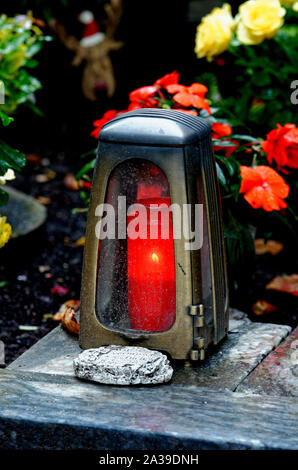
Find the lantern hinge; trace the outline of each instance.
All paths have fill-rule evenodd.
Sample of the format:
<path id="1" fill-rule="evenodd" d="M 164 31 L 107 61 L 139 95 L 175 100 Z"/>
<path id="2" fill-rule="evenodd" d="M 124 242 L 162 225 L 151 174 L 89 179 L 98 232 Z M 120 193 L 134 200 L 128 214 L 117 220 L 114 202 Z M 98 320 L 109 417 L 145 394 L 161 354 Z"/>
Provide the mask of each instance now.
<path id="1" fill-rule="evenodd" d="M 204 349 L 196 350 L 192 349 L 190 352 L 190 358 L 192 361 L 196 361 L 201 360 L 202 362 L 205 358 L 205 351 Z"/>
<path id="2" fill-rule="evenodd" d="M 200 304 L 196 305 L 190 305 L 189 309 L 189 313 L 194 319 L 194 327 L 199 328 L 204 326 L 204 308 L 203 304 Z"/>
<path id="3" fill-rule="evenodd" d="M 196 349 L 192 349 L 190 352 L 190 359 L 194 361 L 203 360 L 205 359 L 205 338 L 201 337 L 195 337 L 194 340 L 194 347 L 198 348 Z"/>

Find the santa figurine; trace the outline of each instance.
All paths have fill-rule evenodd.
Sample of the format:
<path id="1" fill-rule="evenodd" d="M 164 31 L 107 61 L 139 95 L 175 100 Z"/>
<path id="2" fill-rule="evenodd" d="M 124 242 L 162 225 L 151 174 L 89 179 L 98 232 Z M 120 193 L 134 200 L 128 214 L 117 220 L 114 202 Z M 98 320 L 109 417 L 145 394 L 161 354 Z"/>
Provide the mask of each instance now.
<path id="1" fill-rule="evenodd" d="M 78 66 L 85 61 L 82 80 L 82 90 L 85 97 L 92 101 L 97 101 L 98 97 L 98 91 L 105 90 L 108 97 L 111 97 L 115 91 L 116 85 L 112 63 L 109 55 L 110 51 L 119 49 L 123 46 L 123 42 L 114 40 L 114 35 L 120 21 L 122 12 L 122 5 L 121 0 L 110 0 L 110 3 L 105 7 L 107 15 L 106 28 L 105 33 L 101 32 L 92 12 L 88 10 L 82 11 L 78 17 L 79 21 L 84 24 L 83 37 L 79 40 L 73 36 L 69 36 L 64 26 L 56 21 L 51 21 L 51 26 L 56 32 L 61 40 L 67 48 L 73 50 L 75 54 L 72 64 Z"/>
<path id="2" fill-rule="evenodd" d="M 85 25 L 83 33 L 83 37 L 80 41 L 81 47 L 91 47 L 103 41 L 105 37 L 105 33 L 101 32 L 92 12 L 87 10 L 81 12 L 78 18 L 80 22 Z"/>

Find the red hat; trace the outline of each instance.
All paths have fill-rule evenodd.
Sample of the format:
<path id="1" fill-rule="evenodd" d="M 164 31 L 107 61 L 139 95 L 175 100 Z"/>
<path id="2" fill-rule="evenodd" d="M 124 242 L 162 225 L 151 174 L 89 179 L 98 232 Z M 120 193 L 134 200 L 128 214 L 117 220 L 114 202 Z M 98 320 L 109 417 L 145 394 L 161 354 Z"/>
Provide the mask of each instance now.
<path id="1" fill-rule="evenodd" d="M 81 39 L 80 44 L 84 47 L 90 47 L 100 43 L 105 37 L 104 33 L 100 32 L 100 30 L 97 22 L 95 21 L 93 13 L 91 11 L 85 10 L 80 13 L 79 19 L 85 26 L 83 34 L 83 38 Z"/>

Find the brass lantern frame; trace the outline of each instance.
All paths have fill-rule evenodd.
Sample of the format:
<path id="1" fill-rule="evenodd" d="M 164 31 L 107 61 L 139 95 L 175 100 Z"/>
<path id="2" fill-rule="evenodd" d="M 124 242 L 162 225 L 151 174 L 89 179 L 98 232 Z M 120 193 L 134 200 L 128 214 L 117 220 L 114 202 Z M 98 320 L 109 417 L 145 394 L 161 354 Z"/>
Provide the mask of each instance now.
<path id="1" fill-rule="evenodd" d="M 204 359 L 205 351 L 210 344 L 216 344 L 227 334 L 228 318 L 228 308 L 224 244 L 219 203 L 219 197 L 209 125 L 201 119 L 183 115 L 178 111 L 146 109 L 124 114 L 106 124 L 100 134 L 97 162 L 95 166 L 86 234 L 82 278 L 80 320 L 80 344 L 83 349 L 94 348 L 107 344 L 128 345 L 137 345 L 168 352 L 174 359 Z M 201 203 L 198 199 L 198 185 L 204 193 L 207 212 L 213 297 L 213 312 L 206 315 L 202 301 L 202 279 L 200 250 L 188 251 L 184 249 L 184 239 L 174 239 L 176 291 L 176 319 L 169 331 L 149 333 L 114 330 L 101 324 L 96 313 L 96 300 L 98 241 L 95 230 L 98 218 L 95 214 L 97 205 L 104 203 L 110 175 L 119 164 L 132 159 L 148 160 L 159 167 L 167 177 L 170 191 L 171 204 L 190 204 Z M 116 141 L 112 142 L 113 134 L 113 125 L 116 130 Z M 167 135 L 167 124 L 171 122 L 170 135 Z M 133 126 L 134 134 L 129 129 L 129 120 Z M 181 133 L 182 127 L 187 129 L 189 134 Z M 144 133 L 144 119 L 148 126 Z M 177 223 L 173 213 L 173 226 Z M 215 276 L 222 276 L 221 280 Z"/>

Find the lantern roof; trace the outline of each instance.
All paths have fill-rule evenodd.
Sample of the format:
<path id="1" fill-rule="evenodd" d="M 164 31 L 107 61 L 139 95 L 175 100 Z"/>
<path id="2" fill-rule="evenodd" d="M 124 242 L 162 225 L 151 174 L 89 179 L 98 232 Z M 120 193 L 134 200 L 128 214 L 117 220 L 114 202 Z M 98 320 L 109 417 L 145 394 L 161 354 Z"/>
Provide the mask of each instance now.
<path id="1" fill-rule="evenodd" d="M 145 108 L 121 114 L 104 125 L 99 134 L 99 140 L 104 142 L 123 143 L 177 147 L 192 144 L 203 139 L 209 135 L 211 128 L 206 119 L 201 118 L 184 113 L 180 111 L 149 108 Z"/>

